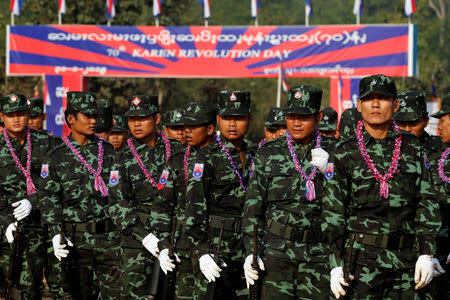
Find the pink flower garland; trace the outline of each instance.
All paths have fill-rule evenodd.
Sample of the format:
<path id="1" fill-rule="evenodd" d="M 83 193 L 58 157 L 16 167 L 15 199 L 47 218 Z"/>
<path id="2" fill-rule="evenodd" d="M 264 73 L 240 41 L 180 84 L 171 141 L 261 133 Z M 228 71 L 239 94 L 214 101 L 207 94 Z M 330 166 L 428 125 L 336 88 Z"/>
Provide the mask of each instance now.
<path id="1" fill-rule="evenodd" d="M 16 164 L 22 172 L 24 175 L 26 179 L 27 189 L 27 195 L 29 196 L 37 192 L 37 190 L 34 185 L 31 175 L 30 171 L 31 165 L 31 158 L 32 148 L 30 135 L 30 130 L 27 126 L 27 156 L 26 169 L 23 167 L 14 150 L 10 141 L 7 129 L 3 127 L 3 135 L 7 146 Z"/>
<path id="2" fill-rule="evenodd" d="M 376 168 L 373 162 L 368 153 L 364 143 L 362 131 L 364 123 L 362 120 L 358 122 L 356 133 L 358 145 L 361 154 L 366 164 L 371 171 L 375 178 L 380 184 L 380 189 L 379 193 L 383 198 L 387 199 L 389 195 L 389 186 L 387 181 L 392 178 L 394 174 L 398 172 L 399 161 L 401 157 L 401 152 L 402 136 L 400 130 L 395 122 L 392 122 L 392 126 L 394 130 L 398 132 L 399 136 L 395 140 L 395 145 L 392 160 L 389 168 L 386 174 L 383 177 L 380 173 Z"/>
<path id="3" fill-rule="evenodd" d="M 97 171 L 94 170 L 90 164 L 86 161 L 75 147 L 69 140 L 67 136 L 63 136 L 62 139 L 66 145 L 78 159 L 82 164 L 86 168 L 87 168 L 90 173 L 94 175 L 95 179 L 94 184 L 94 189 L 101 194 L 102 197 L 108 197 L 108 189 L 105 184 L 101 176 L 102 172 L 103 159 L 104 153 L 103 139 L 98 138 L 98 162 Z"/>
<path id="4" fill-rule="evenodd" d="M 185 150 L 184 161 L 184 174 L 185 182 L 187 182 L 188 178 L 188 162 L 190 154 L 190 148 L 192 148 L 188 145 L 187 145 Z"/>
<path id="5" fill-rule="evenodd" d="M 444 171 L 444 164 L 450 152 L 450 147 L 447 147 L 445 151 L 442 154 L 440 160 L 439 158 L 438 166 L 438 170 L 439 176 L 442 180 L 443 181 L 447 183 L 450 183 L 450 177 L 445 176 Z"/>
<path id="6" fill-rule="evenodd" d="M 286 139 L 288 146 L 290 154 L 296 169 L 300 174 L 305 181 L 306 179 L 306 190 L 305 194 L 308 201 L 312 201 L 312 200 L 316 199 L 315 187 L 313 181 L 317 173 L 318 168 L 314 165 L 310 174 L 309 177 L 302 168 L 299 162 L 296 154 L 294 149 L 293 140 L 291 134 L 287 129 L 286 134 Z M 315 148 L 321 148 L 321 134 L 317 129 L 315 133 L 316 139 L 316 144 Z"/>
<path id="7" fill-rule="evenodd" d="M 258 144 L 258 149 L 262 147 L 263 145 L 267 143 L 266 139 L 264 138 L 260 140 Z"/>

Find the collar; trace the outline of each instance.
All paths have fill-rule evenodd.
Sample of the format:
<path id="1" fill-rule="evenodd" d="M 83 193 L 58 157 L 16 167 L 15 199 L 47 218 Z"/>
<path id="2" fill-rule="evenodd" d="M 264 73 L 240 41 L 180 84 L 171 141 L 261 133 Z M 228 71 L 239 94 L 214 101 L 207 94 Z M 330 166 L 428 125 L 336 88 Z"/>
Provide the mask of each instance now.
<path id="1" fill-rule="evenodd" d="M 234 145 L 231 141 L 222 136 L 219 136 L 219 137 L 227 148 L 231 151 L 229 152 L 238 151 Z M 247 152 L 249 149 L 249 144 L 248 140 L 244 139 L 242 143 L 241 150 L 243 152 Z"/>
<path id="2" fill-rule="evenodd" d="M 98 143 L 98 139 L 93 135 L 88 136 L 88 141 L 86 145 L 82 145 L 77 142 L 77 141 L 73 139 L 72 135 L 71 134 L 68 136 L 68 140 L 75 146 L 80 147 L 88 146 L 93 144 L 97 144 Z"/>
<path id="3" fill-rule="evenodd" d="M 372 142 L 372 141 L 379 140 L 383 141 L 383 142 L 388 140 L 397 138 L 399 136 L 399 132 L 395 131 L 391 125 L 389 128 L 389 130 L 387 136 L 383 139 L 376 139 L 373 137 L 366 131 L 364 126 L 363 125 L 362 134 L 363 132 L 364 143 L 366 146 Z M 356 133 L 355 136 L 356 138 Z"/>

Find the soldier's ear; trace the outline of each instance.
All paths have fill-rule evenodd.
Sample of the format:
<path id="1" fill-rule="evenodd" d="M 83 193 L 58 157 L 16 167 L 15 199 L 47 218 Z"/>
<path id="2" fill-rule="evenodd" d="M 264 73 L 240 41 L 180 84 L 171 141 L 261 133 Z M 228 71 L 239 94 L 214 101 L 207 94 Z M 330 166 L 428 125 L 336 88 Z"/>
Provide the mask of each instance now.
<path id="1" fill-rule="evenodd" d="M 394 105 L 394 113 L 395 111 L 396 113 L 399 108 L 399 100 L 398 99 L 394 99 L 393 103 Z"/>
<path id="2" fill-rule="evenodd" d="M 323 114 L 322 110 L 319 110 L 316 116 L 316 119 L 317 123 L 322 120 L 323 116 Z"/>
<path id="3" fill-rule="evenodd" d="M 212 124 L 208 124 L 207 127 L 207 134 L 209 135 L 213 135 L 215 131 L 215 126 Z"/>
<path id="4" fill-rule="evenodd" d="M 158 125 L 160 124 L 161 120 L 161 114 L 159 113 L 158 112 L 155 116 L 155 124 Z"/>
<path id="5" fill-rule="evenodd" d="M 0 117 L 3 123 L 4 123 L 4 120 L 3 113 L 0 113 Z"/>
<path id="6" fill-rule="evenodd" d="M 361 113 L 361 101 L 362 100 L 358 99 L 356 109 L 357 107 L 357 111 Z"/>

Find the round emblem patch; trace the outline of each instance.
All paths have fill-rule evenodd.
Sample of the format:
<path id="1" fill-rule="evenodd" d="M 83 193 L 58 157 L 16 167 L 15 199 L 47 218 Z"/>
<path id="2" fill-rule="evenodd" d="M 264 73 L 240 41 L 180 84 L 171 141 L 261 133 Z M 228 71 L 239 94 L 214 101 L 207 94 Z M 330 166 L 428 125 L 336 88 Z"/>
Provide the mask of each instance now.
<path id="1" fill-rule="evenodd" d="M 301 99 L 302 95 L 303 94 L 299 91 L 297 91 L 294 95 L 295 99 Z"/>

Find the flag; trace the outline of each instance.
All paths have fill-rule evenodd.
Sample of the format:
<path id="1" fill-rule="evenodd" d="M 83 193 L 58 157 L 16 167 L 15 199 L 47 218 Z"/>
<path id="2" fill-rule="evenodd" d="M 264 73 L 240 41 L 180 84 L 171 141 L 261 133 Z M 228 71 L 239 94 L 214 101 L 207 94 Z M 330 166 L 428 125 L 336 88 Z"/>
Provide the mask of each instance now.
<path id="1" fill-rule="evenodd" d="M 286 74 L 284 69 L 283 66 L 282 62 L 280 62 L 281 75 L 282 79 L 282 87 L 284 92 L 287 94 L 290 88 L 289 83 L 288 85 Z"/>
<path id="2" fill-rule="evenodd" d="M 311 16 L 312 14 L 312 0 L 304 0 L 305 2 L 305 9 L 308 16 Z"/>
<path id="3" fill-rule="evenodd" d="M 363 0 L 354 0 L 354 4 L 353 13 L 355 15 L 362 15 L 364 8 L 363 4 Z"/>
<path id="4" fill-rule="evenodd" d="M 115 17 L 116 13 L 115 8 L 115 0 L 106 0 L 106 16 L 108 20 L 114 17 Z"/>
<path id="5" fill-rule="evenodd" d="M 10 11 L 15 15 L 19 16 L 22 9 L 23 5 L 25 1 L 26 0 L 10 0 Z"/>
<path id="6" fill-rule="evenodd" d="M 251 0 L 251 9 L 252 17 L 255 18 L 256 18 L 259 12 L 259 11 L 261 4 L 261 0 Z"/>
<path id="7" fill-rule="evenodd" d="M 204 16 L 205 19 L 209 19 L 210 15 L 210 0 L 197 0 L 202 4 L 203 8 Z"/>
<path id="8" fill-rule="evenodd" d="M 155 18 L 158 18 L 161 14 L 161 5 L 163 4 L 164 0 L 153 0 L 153 14 Z"/>
<path id="9" fill-rule="evenodd" d="M 408 17 L 413 13 L 415 13 L 417 9 L 416 8 L 416 1 L 414 0 L 405 0 L 405 5 L 404 12 L 407 17 Z"/>
<path id="10" fill-rule="evenodd" d="M 436 98 L 437 96 L 436 86 L 433 78 L 431 81 L 431 92 L 432 98 Z"/>
<path id="11" fill-rule="evenodd" d="M 66 1 L 64 0 L 57 0 L 58 6 L 58 10 L 61 14 L 65 14 L 66 12 Z"/>

